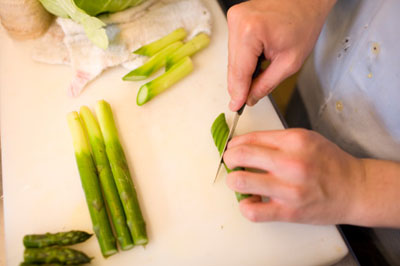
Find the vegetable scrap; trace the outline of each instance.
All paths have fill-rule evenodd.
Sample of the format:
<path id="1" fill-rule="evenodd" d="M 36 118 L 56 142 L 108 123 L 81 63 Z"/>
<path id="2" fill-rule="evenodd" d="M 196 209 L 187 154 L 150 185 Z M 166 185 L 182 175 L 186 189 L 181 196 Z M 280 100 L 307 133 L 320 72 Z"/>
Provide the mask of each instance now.
<path id="1" fill-rule="evenodd" d="M 184 44 L 180 40 L 186 36 L 186 32 L 184 28 L 180 28 L 159 39 L 140 48 L 133 53 L 145 54 L 151 56 L 143 65 L 133 70 L 124 76 L 122 79 L 126 81 L 133 81 L 145 79 L 154 73 L 162 67 L 166 65 L 166 72 L 153 80 L 140 87 L 137 97 L 137 105 L 141 106 L 182 79 L 193 71 L 193 64 L 189 56 L 190 56 L 208 46 L 210 39 L 208 35 L 203 33 L 200 33 Z"/>
<path id="2" fill-rule="evenodd" d="M 227 140 L 229 133 L 229 129 L 228 125 L 226 121 L 225 114 L 221 113 L 214 121 L 211 128 L 211 132 L 214 142 L 214 143 L 218 150 L 220 157 L 223 152 L 224 150 L 225 143 Z M 250 194 L 244 194 L 237 192 L 235 192 L 236 198 L 239 203 L 242 199 L 243 199 L 247 198 L 251 196 Z M 233 171 L 243 170 L 244 168 L 239 167 L 232 170 L 227 167 L 224 161 L 223 163 L 225 168 L 228 173 L 232 172 Z"/>

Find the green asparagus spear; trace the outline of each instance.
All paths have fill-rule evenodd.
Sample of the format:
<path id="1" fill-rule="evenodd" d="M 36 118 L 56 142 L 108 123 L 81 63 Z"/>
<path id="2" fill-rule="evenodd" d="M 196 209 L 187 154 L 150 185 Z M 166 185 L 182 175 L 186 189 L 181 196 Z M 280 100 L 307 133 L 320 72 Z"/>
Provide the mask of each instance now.
<path id="1" fill-rule="evenodd" d="M 82 252 L 73 249 L 62 247 L 48 247 L 44 248 L 31 248 L 25 249 L 24 254 L 24 263 L 42 264 L 46 264 L 55 263 L 67 265 L 82 264 L 88 263 L 92 260 L 87 255 Z"/>
<path id="2" fill-rule="evenodd" d="M 229 133 L 229 128 L 226 122 L 225 115 L 224 113 L 221 113 L 215 120 L 212 125 L 211 129 L 211 133 L 214 140 L 214 142 L 218 150 L 220 155 L 222 154 L 224 147 L 224 145 L 228 137 Z M 249 194 L 244 194 L 237 192 L 235 192 L 236 197 L 239 202 L 243 199 L 252 196 Z M 224 161 L 223 163 L 227 172 L 229 173 L 233 171 L 240 170 L 245 170 L 242 168 L 236 168 L 232 170 L 227 167 Z"/>
<path id="3" fill-rule="evenodd" d="M 39 263 L 29 263 L 23 262 L 19 265 L 22 266 L 62 266 L 65 264 L 55 263 L 43 263 L 45 264 Z M 81 265 L 79 264 L 71 264 L 74 265 Z"/>
<path id="4" fill-rule="evenodd" d="M 100 185 L 95 166 L 90 151 L 90 147 L 85 135 L 79 116 L 77 112 L 70 112 L 67 117 L 69 126 L 72 136 L 76 160 L 81 179 L 82 186 L 84 191 L 93 226 L 94 231 L 97 237 L 103 256 L 106 257 L 116 253 L 117 251 L 116 242 L 109 222 L 108 217 L 104 203 Z"/>
<path id="5" fill-rule="evenodd" d="M 130 233 L 129 229 L 126 223 L 126 218 L 118 192 L 115 183 L 107 156 L 104 141 L 98 124 L 95 118 L 89 108 L 85 106 L 80 108 L 80 116 L 82 123 L 88 134 L 90 144 L 92 149 L 92 153 L 99 177 L 103 192 L 116 233 L 117 237 L 122 249 L 125 250 L 131 249 L 134 245 Z"/>
<path id="6" fill-rule="evenodd" d="M 106 151 L 114 178 L 126 216 L 128 225 L 135 245 L 144 245 L 148 243 L 148 239 L 145 224 L 139 204 L 136 191 L 132 180 L 124 152 L 119 140 L 117 129 L 114 120 L 111 108 L 109 104 L 103 100 L 98 102 L 96 108 L 96 112 L 105 144 Z"/>
<path id="7" fill-rule="evenodd" d="M 203 33 L 200 33 L 193 38 L 171 54 L 167 57 L 166 68 L 167 71 L 172 65 L 176 63 L 181 59 L 186 56 L 190 56 L 194 54 L 207 46 L 210 42 L 210 38 L 207 34 Z"/>
<path id="8" fill-rule="evenodd" d="M 122 79 L 126 81 L 136 81 L 145 79 L 157 71 L 166 64 L 166 57 L 184 44 L 180 40 L 169 45 L 154 55 L 145 63 L 141 66 L 133 70 L 123 77 Z"/>
<path id="9" fill-rule="evenodd" d="M 150 56 L 152 56 L 170 44 L 174 42 L 182 40 L 186 37 L 187 33 L 185 29 L 183 28 L 179 28 L 158 40 L 143 46 L 140 48 L 134 51 L 133 53 L 141 55 Z"/>
<path id="10" fill-rule="evenodd" d="M 192 72 L 193 66 L 191 59 L 189 57 L 185 57 L 171 67 L 168 71 L 151 81 L 147 83 L 140 87 L 137 97 L 137 104 L 140 106 L 144 104 L 150 100 L 157 95 L 164 91 L 171 86 Z"/>
<path id="11" fill-rule="evenodd" d="M 67 232 L 51 233 L 26 235 L 23 239 L 23 243 L 26 248 L 40 248 L 57 245 L 62 246 L 71 245 L 83 242 L 92 236 L 92 234 L 87 233 L 83 231 L 69 231 Z"/>

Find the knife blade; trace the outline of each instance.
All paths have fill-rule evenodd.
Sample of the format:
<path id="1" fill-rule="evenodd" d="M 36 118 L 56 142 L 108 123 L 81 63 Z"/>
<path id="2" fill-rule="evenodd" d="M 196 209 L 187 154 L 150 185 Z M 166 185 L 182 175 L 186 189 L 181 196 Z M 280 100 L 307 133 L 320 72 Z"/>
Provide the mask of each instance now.
<path id="1" fill-rule="evenodd" d="M 221 167 L 223 163 L 223 158 L 225 151 L 226 151 L 228 142 L 232 139 L 235 130 L 239 119 L 245 108 L 246 104 L 245 102 L 242 107 L 235 113 L 233 121 L 229 131 L 229 134 L 224 145 L 224 148 L 222 152 L 220 157 L 217 171 L 213 181 L 214 184 L 216 182 Z M 254 72 L 252 76 L 253 81 L 258 75 L 259 75 L 262 69 L 262 65 L 265 60 L 265 58 L 262 54 L 258 59 L 258 61 Z"/>
<path id="2" fill-rule="evenodd" d="M 234 131 L 235 131 L 239 118 L 243 112 L 246 105 L 245 103 L 235 114 L 234 117 L 228 136 L 224 145 L 224 147 L 220 157 L 218 168 L 216 174 L 213 181 L 214 184 L 218 176 L 219 171 L 223 163 L 223 156 L 227 148 L 227 146 L 228 142 L 232 139 Z"/>

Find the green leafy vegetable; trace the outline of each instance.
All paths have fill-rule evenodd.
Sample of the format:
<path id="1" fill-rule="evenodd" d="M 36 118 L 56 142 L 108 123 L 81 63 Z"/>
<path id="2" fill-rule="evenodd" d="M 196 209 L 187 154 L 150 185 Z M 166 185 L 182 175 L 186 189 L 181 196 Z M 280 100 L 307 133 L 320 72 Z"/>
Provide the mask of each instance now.
<path id="1" fill-rule="evenodd" d="M 193 38 L 171 54 L 167 57 L 166 67 L 167 71 L 172 65 L 176 63 L 181 59 L 186 56 L 190 56 L 194 54 L 204 48 L 207 47 L 210 42 L 210 38 L 207 34 L 203 33 L 200 33 Z"/>
<path id="2" fill-rule="evenodd" d="M 163 37 L 153 42 L 143 46 L 135 51 L 133 53 L 146 56 L 152 56 L 170 44 L 174 42 L 182 40 L 186 37 L 187 33 L 185 29 L 183 28 L 179 28 L 174 31 Z"/>
<path id="3" fill-rule="evenodd" d="M 171 86 L 179 81 L 193 71 L 193 63 L 189 57 L 185 57 L 175 64 L 166 72 L 155 79 L 147 83 L 140 87 L 137 97 L 137 104 L 140 106 L 144 104 L 159 94 L 167 89 Z"/>
<path id="4" fill-rule="evenodd" d="M 101 20 L 95 17 L 98 14 L 106 12 L 114 12 L 123 10 L 128 7 L 137 5 L 143 2 L 145 0 L 126 0 L 122 1 L 102 0 L 91 1 L 85 0 L 39 0 L 46 10 L 59 17 L 66 18 L 70 18 L 74 21 L 82 25 L 87 36 L 94 44 L 101 48 L 106 49 L 109 43 L 105 29 L 102 27 L 106 26 Z"/>
<path id="5" fill-rule="evenodd" d="M 183 46 L 183 44 L 180 40 L 169 45 L 158 52 L 154 55 L 145 63 L 141 66 L 133 70 L 123 77 L 122 79 L 126 81 L 133 81 L 142 80 L 147 78 L 151 75 L 157 71 L 166 64 L 166 60 L 167 56 L 171 54 L 177 49 Z"/>
<path id="6" fill-rule="evenodd" d="M 220 155 L 223 153 L 226 140 L 227 140 L 229 133 L 229 128 L 226 122 L 225 115 L 224 113 L 221 113 L 214 121 L 211 128 L 211 132 L 214 142 L 214 143 L 217 148 Z M 237 192 L 235 192 L 236 197 L 238 201 L 240 201 L 251 196 L 250 194 L 244 194 Z M 242 168 L 236 168 L 233 170 L 229 169 L 226 165 L 224 161 L 223 163 L 227 172 L 229 173 L 233 171 L 240 170 L 245 170 Z"/>
<path id="7" fill-rule="evenodd" d="M 109 12 L 114 12 L 121 11 L 129 7 L 136 6 L 145 1 L 143 0 L 118 0 L 120 1 L 114 0 L 97 0 L 93 1 L 85 0 L 75 0 L 76 5 L 87 12 L 90 16 L 95 16 L 102 13 Z"/>

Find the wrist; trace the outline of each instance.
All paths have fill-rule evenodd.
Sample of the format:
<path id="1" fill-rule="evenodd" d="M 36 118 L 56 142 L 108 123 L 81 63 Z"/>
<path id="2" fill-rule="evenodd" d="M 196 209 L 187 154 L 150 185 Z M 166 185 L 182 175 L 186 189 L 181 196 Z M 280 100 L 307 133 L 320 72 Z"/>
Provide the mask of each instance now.
<path id="1" fill-rule="evenodd" d="M 360 173 L 354 178 L 356 187 L 354 187 L 348 216 L 345 223 L 373 227 L 400 227 L 400 207 L 397 203 L 400 198 L 398 194 L 400 187 L 400 163 L 388 161 L 368 159 L 359 159 L 362 169 Z"/>

